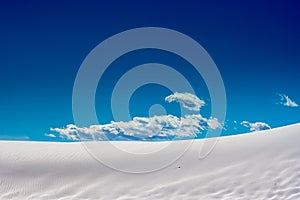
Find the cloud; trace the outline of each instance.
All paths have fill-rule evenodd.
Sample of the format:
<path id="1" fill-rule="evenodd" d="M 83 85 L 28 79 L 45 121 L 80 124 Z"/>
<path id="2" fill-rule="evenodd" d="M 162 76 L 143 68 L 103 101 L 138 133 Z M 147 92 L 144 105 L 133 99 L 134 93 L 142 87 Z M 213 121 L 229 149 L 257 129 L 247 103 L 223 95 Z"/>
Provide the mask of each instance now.
<path id="1" fill-rule="evenodd" d="M 4 135 L 0 135 L 0 140 L 17 140 L 21 141 L 28 140 L 31 138 L 27 136 L 18 136 Z"/>
<path id="2" fill-rule="evenodd" d="M 290 99 L 287 95 L 283 94 L 278 94 L 281 98 L 279 103 L 285 106 L 290 107 L 298 107 L 298 104 L 294 101 Z"/>
<path id="3" fill-rule="evenodd" d="M 168 140 L 175 139 L 194 138 L 203 131 L 210 128 L 215 130 L 216 129 L 223 128 L 221 124 L 216 118 L 212 118 L 208 119 L 203 117 L 199 114 L 192 115 L 188 115 L 179 118 L 172 115 L 156 116 L 148 118 L 144 117 L 135 117 L 132 121 L 124 122 L 116 122 L 112 121 L 111 123 L 103 125 L 92 125 L 88 127 L 78 127 L 72 124 L 66 126 L 66 128 L 51 128 L 51 131 L 55 131 L 63 138 L 71 140 L 122 140 L 126 139 L 137 140 L 150 140 L 157 139 Z"/>
<path id="4" fill-rule="evenodd" d="M 56 138 L 56 135 L 49 133 L 51 134 L 43 134 L 47 137 Z"/>
<path id="5" fill-rule="evenodd" d="M 249 127 L 250 129 L 250 131 L 258 131 L 270 129 L 272 128 L 266 123 L 264 122 L 258 122 L 252 123 L 247 121 L 243 121 L 242 123 L 241 121 L 241 125 L 246 126 L 244 127 Z"/>
<path id="6" fill-rule="evenodd" d="M 209 117 L 211 118 L 207 120 L 207 124 L 209 128 L 214 129 L 222 129 L 223 127 L 223 125 L 219 122 L 217 118 L 215 118 Z"/>
<path id="7" fill-rule="evenodd" d="M 148 117 L 134 117 L 133 120 L 126 122 L 121 121 L 117 122 L 113 121 L 111 123 L 102 125 L 92 125 L 88 127 L 79 127 L 73 124 L 70 124 L 63 128 L 52 128 L 49 130 L 56 132 L 62 138 L 75 141 L 82 140 L 163 140 L 186 139 L 190 139 L 195 137 L 204 131 L 210 129 L 222 129 L 223 125 L 219 122 L 217 118 L 206 118 L 199 114 L 190 114 L 182 117 L 178 117 L 171 115 L 167 115 Z M 168 103 L 175 101 L 181 103 L 186 108 L 190 110 L 199 111 L 202 106 L 206 104 L 195 95 L 188 93 L 179 93 L 177 92 L 165 98 Z"/>
<path id="8" fill-rule="evenodd" d="M 169 103 L 174 102 L 174 101 L 179 103 L 183 105 L 183 107 L 189 110 L 194 111 L 200 111 L 200 108 L 205 105 L 205 103 L 204 101 L 200 99 L 196 96 L 190 93 L 181 93 L 175 92 L 175 93 L 166 97 L 165 100 L 166 101 Z"/>

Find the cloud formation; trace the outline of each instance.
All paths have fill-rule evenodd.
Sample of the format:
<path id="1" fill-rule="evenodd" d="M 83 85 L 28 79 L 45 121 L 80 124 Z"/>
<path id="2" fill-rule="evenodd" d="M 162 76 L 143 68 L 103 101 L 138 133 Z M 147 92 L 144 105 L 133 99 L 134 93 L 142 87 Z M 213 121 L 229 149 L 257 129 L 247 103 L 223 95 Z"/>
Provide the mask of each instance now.
<path id="1" fill-rule="evenodd" d="M 73 124 L 69 124 L 64 128 L 51 128 L 50 130 L 58 133 L 61 138 L 75 141 L 82 140 L 155 140 L 163 140 L 186 139 L 195 137 L 203 131 L 210 129 L 222 129 L 223 127 L 217 118 L 206 118 L 199 114 L 189 114 L 191 115 L 186 115 L 180 118 L 172 115 L 167 115 L 148 117 L 134 117 L 133 120 L 126 122 L 121 121 L 119 122 L 112 121 L 111 123 L 102 125 L 92 125 L 88 127 L 79 127 Z M 175 101 L 181 103 L 186 108 L 190 110 L 199 111 L 200 109 L 205 103 L 196 96 L 189 93 L 177 93 L 177 92 L 165 98 L 166 102 L 171 102 Z M 52 137 L 49 133 L 48 136 Z"/>
<path id="2" fill-rule="evenodd" d="M 280 105 L 281 104 L 288 107 L 298 107 L 298 104 L 294 101 L 290 99 L 287 95 L 283 94 L 277 94 L 281 97 L 280 101 Z"/>
<path id="3" fill-rule="evenodd" d="M 216 129 L 222 128 L 221 123 L 215 118 L 209 118 L 209 119 L 202 117 L 199 113 L 194 115 L 187 115 L 184 117 L 179 118 L 172 115 L 156 116 L 148 118 L 144 117 L 135 117 L 132 121 L 124 122 L 114 122 L 114 121 L 109 124 L 101 125 L 92 125 L 88 127 L 78 127 L 72 124 L 67 125 L 66 128 L 51 128 L 51 131 L 57 132 L 63 138 L 76 141 L 81 140 L 122 140 L 126 139 L 137 140 L 150 140 L 157 139 L 168 140 L 194 138 L 203 131 L 210 128 L 215 130 Z"/>
<path id="4" fill-rule="evenodd" d="M 200 99 L 196 96 L 190 93 L 181 93 L 175 92 L 175 93 L 166 97 L 165 100 L 166 101 L 169 103 L 174 102 L 174 101 L 180 103 L 185 108 L 192 111 L 200 111 L 201 107 L 205 105 L 205 103 L 204 101 Z"/>
<path id="5" fill-rule="evenodd" d="M 240 124 L 244 126 L 250 128 L 250 131 L 258 131 L 270 129 L 272 128 L 266 123 L 264 122 L 257 122 L 253 123 L 246 121 L 240 122 L 242 123 Z"/>

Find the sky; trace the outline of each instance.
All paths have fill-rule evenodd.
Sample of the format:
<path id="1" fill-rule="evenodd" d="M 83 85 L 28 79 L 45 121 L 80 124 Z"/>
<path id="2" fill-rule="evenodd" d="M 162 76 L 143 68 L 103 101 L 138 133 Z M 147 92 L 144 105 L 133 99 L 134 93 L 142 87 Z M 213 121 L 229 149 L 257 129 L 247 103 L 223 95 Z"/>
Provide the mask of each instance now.
<path id="1" fill-rule="evenodd" d="M 225 85 L 227 100 L 227 112 L 222 135 L 242 133 L 267 125 L 273 128 L 300 122 L 300 108 L 295 105 L 300 103 L 299 80 L 300 68 L 300 14 L 298 1 L 143 1 L 92 1 L 88 2 L 82 1 L 69 2 L 51 1 L 46 2 L 34 1 L 1 1 L 0 9 L 0 139 L 10 140 L 67 141 L 59 136 L 57 132 L 51 132 L 51 128 L 62 128 L 74 123 L 72 112 L 72 91 L 77 72 L 87 55 L 100 43 L 111 36 L 126 30 L 142 27 L 162 27 L 175 30 L 187 35 L 203 46 L 217 65 Z M 200 109 L 200 114 L 208 120 L 210 116 L 210 97 L 204 81 L 185 60 L 171 53 L 160 50 L 148 49 L 134 51 L 122 56 L 113 62 L 101 79 L 95 98 L 99 124 L 110 124 L 113 119 L 109 106 L 112 90 L 121 75 L 137 65 L 152 62 L 161 63 L 173 67 L 188 79 L 194 87 L 196 95 L 207 104 Z M 149 84 L 139 88 L 132 96 L 130 102 L 130 114 L 137 117 L 149 117 L 149 108 L 154 104 L 163 104 L 168 114 L 177 116 L 180 103 L 164 101 L 166 97 L 172 94 L 168 88 L 153 84 Z M 266 124 L 255 124 L 257 121 Z"/>

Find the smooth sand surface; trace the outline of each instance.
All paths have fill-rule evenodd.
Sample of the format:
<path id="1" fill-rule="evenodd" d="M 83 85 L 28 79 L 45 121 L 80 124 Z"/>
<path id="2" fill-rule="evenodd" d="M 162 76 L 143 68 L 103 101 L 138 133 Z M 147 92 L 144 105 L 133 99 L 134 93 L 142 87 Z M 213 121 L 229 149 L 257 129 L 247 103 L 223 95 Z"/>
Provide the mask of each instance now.
<path id="1" fill-rule="evenodd" d="M 198 160 L 199 146 L 205 140 L 196 140 L 188 151 L 178 160 L 170 166 L 156 172 L 144 174 L 127 174 L 113 170 L 103 165 L 91 157 L 81 143 L 22 142 L 0 141 L 0 199 L 82 199 L 125 200 L 133 199 L 144 200 L 148 199 L 179 200 L 196 200 L 225 199 L 232 200 L 239 199 L 243 200 L 247 199 L 300 200 L 300 124 L 293 125 L 270 130 L 227 137 L 222 137 L 215 148 L 209 156 L 202 160 Z M 122 146 L 136 147 L 135 150 L 144 147 L 137 142 L 122 142 Z M 154 143 L 152 147 L 156 149 L 161 145 L 166 143 Z M 177 141 L 177 145 L 184 145 L 185 141 Z M 113 157 L 122 163 L 122 158 Z M 151 148 L 151 144 L 147 143 L 147 149 Z"/>

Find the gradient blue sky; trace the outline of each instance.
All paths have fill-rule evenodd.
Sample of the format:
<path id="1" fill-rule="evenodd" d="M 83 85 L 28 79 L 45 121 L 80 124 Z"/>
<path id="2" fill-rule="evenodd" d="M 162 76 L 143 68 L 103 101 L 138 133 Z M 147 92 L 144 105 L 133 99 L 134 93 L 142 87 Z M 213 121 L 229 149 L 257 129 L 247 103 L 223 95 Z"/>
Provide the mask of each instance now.
<path id="1" fill-rule="evenodd" d="M 225 134 L 243 132 L 243 128 L 234 131 L 232 124 L 234 120 L 239 122 L 246 120 L 253 122 L 262 121 L 274 127 L 300 122 L 300 109 L 287 107 L 277 104 L 280 98 L 275 94 L 280 93 L 286 94 L 293 100 L 300 104 L 299 86 L 300 82 L 300 22 L 299 3 L 295 1 L 151 1 L 91 1 L 71 2 L 50 1 L 46 2 L 36 1 L 1 1 L 0 7 L 0 139 L 53 140 L 44 136 L 51 127 L 62 127 L 73 122 L 72 113 L 72 89 L 76 74 L 83 60 L 92 49 L 102 41 L 119 32 L 138 27 L 153 26 L 169 28 L 182 32 L 199 42 L 209 53 L 219 68 L 225 84 L 227 95 L 227 114 L 228 126 Z M 166 52 L 152 50 L 134 52 L 117 60 L 106 74 L 107 87 L 98 89 L 108 92 L 121 71 L 118 65 L 132 66 L 156 60 L 174 67 L 185 66 L 186 76 L 193 82 L 202 78 L 192 76 L 193 72 L 187 63 Z M 140 89 L 134 96 L 136 103 L 147 97 L 156 96 L 143 101 L 149 105 L 164 100 L 163 97 L 169 94 L 167 89 L 152 85 Z M 132 107 L 132 112 L 137 115 L 147 115 L 145 104 L 135 103 Z M 197 95 L 209 103 L 209 97 L 205 86 L 200 80 Z M 97 92 L 97 110 L 106 105 L 108 98 Z M 100 123 L 110 122 L 111 118 L 109 111 L 102 111 Z M 209 114 L 209 106 L 202 111 Z M 176 109 L 176 105 L 170 105 L 170 109 Z"/>

